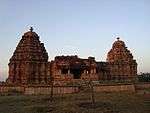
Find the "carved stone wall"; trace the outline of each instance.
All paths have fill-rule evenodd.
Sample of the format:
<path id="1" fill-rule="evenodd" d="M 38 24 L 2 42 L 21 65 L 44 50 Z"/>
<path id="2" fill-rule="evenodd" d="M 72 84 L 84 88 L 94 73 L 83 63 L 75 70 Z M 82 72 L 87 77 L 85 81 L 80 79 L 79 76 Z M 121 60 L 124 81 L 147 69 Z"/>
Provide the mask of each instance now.
<path id="1" fill-rule="evenodd" d="M 12 57 L 10 58 L 9 67 L 9 76 L 7 80 L 8 85 L 9 84 L 50 84 L 52 77 L 55 82 L 59 81 L 58 82 L 62 81 L 64 82 L 76 80 L 118 80 L 116 81 L 123 80 L 131 81 L 136 79 L 137 71 L 137 64 L 129 50 L 127 48 L 124 42 L 117 38 L 117 41 L 114 42 L 112 48 L 108 53 L 106 62 L 96 62 L 94 57 L 89 57 L 86 59 L 78 58 L 78 56 L 56 56 L 54 60 L 49 62 L 48 61 L 48 53 L 47 53 L 43 43 L 40 42 L 39 37 L 35 32 L 34 33 L 32 28 L 31 27 L 30 31 L 26 32 L 22 37 L 14 52 Z"/>
<path id="2" fill-rule="evenodd" d="M 118 37 L 117 40 L 118 41 L 115 41 L 112 47 L 112 49 L 108 52 L 107 59 L 108 65 L 110 69 L 110 75 L 112 80 L 134 80 L 136 79 L 137 71 L 137 64 L 129 50 L 127 48 L 124 42 L 119 39 Z"/>
<path id="3" fill-rule="evenodd" d="M 9 76 L 7 80 L 7 83 L 14 84 L 42 84 L 40 83 L 44 84 L 48 82 L 49 75 L 48 77 L 47 75 L 47 71 L 48 55 L 45 49 L 44 44 L 40 42 L 39 37 L 35 32 L 34 33 L 32 29 L 31 30 L 25 33 L 22 37 L 22 38 L 19 43 L 14 52 L 12 57 L 10 58 L 9 67 Z"/>
<path id="4" fill-rule="evenodd" d="M 55 57 L 55 60 L 51 62 L 51 72 L 53 73 L 51 73 L 55 80 L 69 81 L 83 79 L 88 80 L 86 79 L 91 80 L 89 79 L 94 80 L 98 80 L 98 77 L 96 73 L 96 69 L 97 67 L 95 59 L 90 57 L 87 59 L 83 59 L 79 58 L 76 56 L 59 56 Z"/>

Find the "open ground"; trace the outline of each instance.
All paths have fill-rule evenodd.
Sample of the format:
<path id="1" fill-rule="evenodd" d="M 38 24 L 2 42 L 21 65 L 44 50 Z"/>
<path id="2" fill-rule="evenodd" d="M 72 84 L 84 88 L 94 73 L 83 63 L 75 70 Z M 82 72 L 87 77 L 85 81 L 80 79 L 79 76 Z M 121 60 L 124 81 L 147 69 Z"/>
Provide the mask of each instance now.
<path id="1" fill-rule="evenodd" d="M 96 101 L 94 106 L 91 102 L 91 96 L 90 92 L 79 92 L 81 93 L 69 94 L 55 95 L 53 96 L 53 100 L 51 103 L 50 95 L 37 95 L 39 96 L 31 95 L 12 94 L 2 95 L 0 97 L 0 113 L 150 113 L 150 97 L 149 93 L 127 93 L 123 92 L 117 93 L 105 93 L 107 92 L 101 93 L 95 93 L 95 99 Z M 149 92 L 149 88 L 148 91 L 146 92 Z"/>

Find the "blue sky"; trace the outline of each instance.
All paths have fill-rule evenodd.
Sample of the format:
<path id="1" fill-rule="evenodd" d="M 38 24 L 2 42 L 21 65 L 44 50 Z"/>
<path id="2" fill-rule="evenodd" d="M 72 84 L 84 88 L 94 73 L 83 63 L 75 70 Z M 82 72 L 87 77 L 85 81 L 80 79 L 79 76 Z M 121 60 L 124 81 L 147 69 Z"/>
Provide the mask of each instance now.
<path id="1" fill-rule="evenodd" d="M 121 36 L 121 40 L 125 41 L 126 45 L 130 49 L 138 63 L 138 72 L 149 72 L 150 62 L 150 45 L 149 47 L 150 39 L 150 0 L 0 0 L 0 80 L 4 80 L 8 75 L 8 66 L 9 59 L 12 55 L 14 50 L 22 35 L 28 30 L 30 26 L 34 26 L 34 31 L 38 33 L 42 42 L 44 42 L 46 48 L 49 55 L 51 61 L 55 56 L 60 55 L 72 55 L 77 54 L 79 57 L 86 58 L 89 56 L 94 56 L 97 61 L 106 61 L 107 52 L 111 49 L 112 44 L 117 36 Z"/>

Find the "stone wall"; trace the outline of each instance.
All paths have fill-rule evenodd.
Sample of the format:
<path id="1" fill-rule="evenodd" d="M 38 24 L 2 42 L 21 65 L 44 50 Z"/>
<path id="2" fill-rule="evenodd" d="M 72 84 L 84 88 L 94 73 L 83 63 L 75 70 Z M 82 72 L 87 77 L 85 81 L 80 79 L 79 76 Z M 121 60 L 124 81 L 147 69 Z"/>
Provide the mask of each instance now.
<path id="1" fill-rule="evenodd" d="M 115 85 L 102 84 L 94 86 L 94 91 L 97 92 L 135 92 L 137 90 L 141 90 L 146 88 L 150 88 L 150 82 L 148 85 L 148 83 L 146 84 L 113 84 Z M 51 92 L 51 86 L 22 86 L 12 86 L 4 85 L 0 85 L 0 94 L 9 92 L 14 91 L 20 92 L 24 94 L 32 95 L 45 94 L 50 94 Z M 80 88 L 76 86 L 54 86 L 53 89 L 53 93 L 56 94 L 65 94 L 76 93 L 80 92 Z"/>
<path id="2" fill-rule="evenodd" d="M 137 90 L 147 89 L 150 88 L 150 83 L 139 83 L 135 84 L 136 91 Z"/>
<path id="3" fill-rule="evenodd" d="M 44 94 L 50 94 L 51 92 L 51 87 L 49 86 L 14 86 L 0 85 L 0 93 L 3 94 L 1 93 L 14 92 L 20 92 L 20 93 L 32 95 L 33 93 L 33 95 Z M 66 94 L 75 93 L 79 92 L 79 88 L 74 86 L 56 86 L 54 87 L 53 88 L 53 93 L 56 94 Z"/>
<path id="4" fill-rule="evenodd" d="M 115 85 L 99 85 L 94 87 L 95 92 L 135 92 L 135 88 L 134 84 L 117 84 Z"/>
<path id="5" fill-rule="evenodd" d="M 25 92 L 23 93 L 31 95 L 29 94 L 36 94 L 34 95 L 41 94 L 50 94 L 51 92 L 51 87 L 50 86 L 38 87 L 28 86 L 30 87 L 26 87 L 25 90 Z M 75 93 L 79 92 L 79 88 L 78 87 L 74 87 L 70 86 L 69 88 L 69 86 L 67 87 L 63 86 L 65 87 L 54 86 L 56 87 L 53 87 L 53 94 L 66 94 Z"/>
<path id="6" fill-rule="evenodd" d="M 19 92 L 24 93 L 25 89 L 25 87 L 21 86 L 12 86 L 4 85 L 0 85 L 0 93 L 14 92 L 17 91 L 15 92 Z"/>

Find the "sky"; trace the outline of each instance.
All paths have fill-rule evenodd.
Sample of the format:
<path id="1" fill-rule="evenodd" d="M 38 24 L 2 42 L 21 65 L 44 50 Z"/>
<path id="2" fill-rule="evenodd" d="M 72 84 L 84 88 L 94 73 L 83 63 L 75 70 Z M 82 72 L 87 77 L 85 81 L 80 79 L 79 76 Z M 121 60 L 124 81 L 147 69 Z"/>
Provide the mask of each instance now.
<path id="1" fill-rule="evenodd" d="M 77 55 L 82 58 L 86 58 L 89 56 L 94 56 L 97 61 L 106 61 L 107 53 L 111 48 L 113 43 L 118 36 L 124 41 L 136 60 L 138 64 L 138 72 L 150 72 L 150 33 L 150 0 L 0 0 L 0 80 L 5 80 L 8 75 L 8 66 L 9 60 L 13 53 L 15 49 L 23 34 L 29 30 L 31 25 L 34 29 L 34 30 L 40 37 L 41 42 L 43 42 L 49 55 L 49 61 L 54 59 L 55 56 L 62 55 Z"/>

